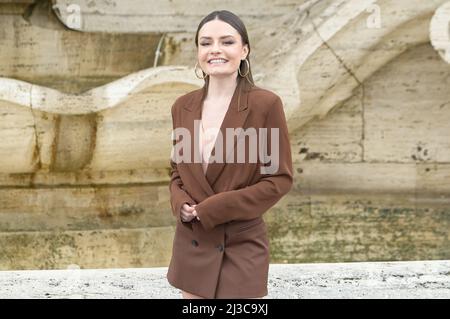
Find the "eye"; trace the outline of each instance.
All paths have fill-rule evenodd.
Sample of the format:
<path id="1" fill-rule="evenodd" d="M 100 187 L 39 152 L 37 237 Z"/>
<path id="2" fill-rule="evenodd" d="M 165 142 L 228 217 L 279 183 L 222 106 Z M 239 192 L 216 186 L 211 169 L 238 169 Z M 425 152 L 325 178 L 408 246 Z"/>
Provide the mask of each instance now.
<path id="1" fill-rule="evenodd" d="M 201 46 L 205 46 L 210 44 L 209 43 L 201 43 Z"/>
<path id="2" fill-rule="evenodd" d="M 229 41 L 225 42 L 225 44 L 230 45 L 234 43 L 233 41 Z"/>

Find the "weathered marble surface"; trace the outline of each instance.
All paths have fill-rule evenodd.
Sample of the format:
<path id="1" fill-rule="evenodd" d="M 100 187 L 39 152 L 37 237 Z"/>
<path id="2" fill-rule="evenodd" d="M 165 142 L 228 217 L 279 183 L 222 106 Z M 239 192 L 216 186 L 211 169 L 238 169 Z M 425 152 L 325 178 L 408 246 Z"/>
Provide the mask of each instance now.
<path id="1" fill-rule="evenodd" d="M 277 299 L 311 299 L 320 298 L 345 299 L 376 298 L 402 299 L 417 298 L 450 298 L 450 260 L 436 261 L 384 262 L 323 264 L 291 264 L 287 265 L 271 264 L 269 271 L 269 295 L 264 298 Z M 0 271 L 0 298 L 36 298 L 63 299 L 76 298 L 82 299 L 95 298 L 128 298 L 151 299 L 181 298 L 179 290 L 169 285 L 165 277 L 168 268 L 110 269 L 80 270 L 74 267 L 68 270 L 24 271 Z"/>

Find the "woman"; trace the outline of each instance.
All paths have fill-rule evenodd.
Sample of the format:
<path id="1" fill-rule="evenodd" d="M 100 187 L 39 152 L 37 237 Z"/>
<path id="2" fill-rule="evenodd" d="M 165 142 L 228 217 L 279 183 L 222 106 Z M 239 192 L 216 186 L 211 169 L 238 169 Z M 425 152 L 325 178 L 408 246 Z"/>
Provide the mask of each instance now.
<path id="1" fill-rule="evenodd" d="M 195 72 L 199 63 L 205 83 L 203 88 L 188 93 L 178 98 L 172 106 L 173 127 L 176 132 L 190 133 L 179 138 L 175 133 L 176 144 L 184 143 L 176 152 L 172 151 L 170 188 L 172 212 L 177 219 L 172 256 L 167 275 L 170 284 L 180 289 L 184 298 L 259 298 L 268 295 L 269 244 L 266 227 L 262 215 L 292 189 L 293 174 L 289 136 L 281 99 L 274 92 L 254 86 L 249 62 L 250 46 L 246 29 L 240 18 L 228 11 L 214 11 L 203 19 L 199 25 L 195 39 L 198 50 Z M 247 132 L 253 132 L 259 143 L 243 143 L 249 135 L 227 136 L 227 130 L 239 128 Z M 261 151 L 265 157 L 256 159 L 250 153 L 261 155 Z M 240 155 L 244 144 L 244 161 Z M 271 149 L 270 164 L 267 156 Z"/>

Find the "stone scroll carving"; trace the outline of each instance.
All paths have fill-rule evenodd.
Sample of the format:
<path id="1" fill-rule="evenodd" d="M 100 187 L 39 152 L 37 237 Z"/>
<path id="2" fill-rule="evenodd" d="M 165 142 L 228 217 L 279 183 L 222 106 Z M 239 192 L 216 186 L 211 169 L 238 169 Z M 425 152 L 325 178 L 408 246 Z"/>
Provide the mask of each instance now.
<path id="1" fill-rule="evenodd" d="M 450 1 L 440 6 L 436 11 L 431 20 L 430 25 L 430 40 L 432 45 L 438 52 L 443 59 L 448 63 L 450 63 Z"/>

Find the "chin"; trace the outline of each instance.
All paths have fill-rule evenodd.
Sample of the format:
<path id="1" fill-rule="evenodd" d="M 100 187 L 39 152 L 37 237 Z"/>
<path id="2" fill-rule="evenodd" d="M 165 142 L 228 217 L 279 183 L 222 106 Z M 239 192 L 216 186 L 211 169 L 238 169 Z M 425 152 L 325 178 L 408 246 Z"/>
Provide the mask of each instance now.
<path id="1" fill-rule="evenodd" d="M 232 72 L 210 72 L 209 74 L 212 78 L 213 76 L 220 77 L 225 77 L 230 76 L 234 73 Z"/>

